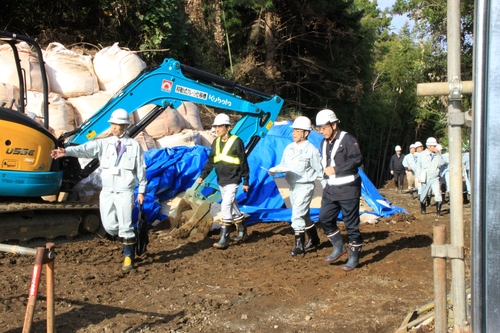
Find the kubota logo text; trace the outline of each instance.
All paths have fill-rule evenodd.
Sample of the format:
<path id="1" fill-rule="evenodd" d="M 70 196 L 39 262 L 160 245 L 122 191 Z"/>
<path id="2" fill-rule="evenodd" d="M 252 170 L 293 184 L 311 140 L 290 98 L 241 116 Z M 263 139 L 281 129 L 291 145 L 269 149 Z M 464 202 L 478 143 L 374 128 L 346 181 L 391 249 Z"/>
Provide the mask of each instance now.
<path id="1" fill-rule="evenodd" d="M 232 102 L 230 100 L 226 99 L 222 99 L 218 96 L 209 95 L 209 100 L 210 100 L 215 103 L 221 104 L 227 106 L 231 106 L 232 104 Z"/>

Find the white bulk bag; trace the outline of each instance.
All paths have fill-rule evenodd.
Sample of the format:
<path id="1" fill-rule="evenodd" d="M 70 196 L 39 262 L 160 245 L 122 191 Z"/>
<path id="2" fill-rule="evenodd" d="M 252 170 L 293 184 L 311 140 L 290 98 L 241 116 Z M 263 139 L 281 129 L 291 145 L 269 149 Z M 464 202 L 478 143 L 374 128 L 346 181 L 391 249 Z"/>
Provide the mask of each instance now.
<path id="1" fill-rule="evenodd" d="M 5 102 L 4 107 L 8 108 L 12 105 L 12 110 L 17 110 L 16 104 L 17 105 L 19 103 L 20 99 L 20 92 L 17 86 L 16 86 L 9 84 L 4 83 L 0 83 L 0 105 L 4 104 Z M 12 101 L 15 100 L 14 104 Z"/>
<path id="2" fill-rule="evenodd" d="M 146 67 L 145 61 L 144 63 L 137 54 L 125 48 L 120 48 L 116 42 L 113 46 L 104 48 L 95 55 L 93 62 L 95 72 L 98 78 L 99 86 L 101 90 L 116 92 L 133 79 Z"/>
<path id="3" fill-rule="evenodd" d="M 163 148 L 171 148 L 181 146 L 186 146 L 191 147 L 197 145 L 199 145 L 200 141 L 200 136 L 199 132 L 189 129 L 185 129 L 180 133 L 164 137 L 156 140 L 158 148 L 162 147 Z"/>
<path id="4" fill-rule="evenodd" d="M 43 91 L 43 88 L 39 61 L 36 53 L 32 52 L 29 46 L 26 42 L 16 44 L 21 63 L 21 68 L 23 68 L 26 74 L 25 76 L 26 80 L 26 89 L 34 91 Z M 7 44 L 0 45 L 0 82 L 14 85 L 18 87 L 19 85 L 19 81 L 12 48 Z"/>
<path id="5" fill-rule="evenodd" d="M 203 146 L 208 147 L 210 148 L 213 142 L 217 137 L 217 136 L 213 131 L 209 130 L 204 130 L 206 131 L 200 131 L 200 144 Z"/>
<path id="6" fill-rule="evenodd" d="M 184 119 L 186 124 L 185 128 L 193 129 L 198 130 L 203 130 L 202 121 L 201 123 L 200 113 L 197 105 L 191 102 L 182 102 L 182 105 L 180 107 L 176 108 Z"/>
<path id="7" fill-rule="evenodd" d="M 80 55 L 72 51 L 67 49 L 61 43 L 51 43 L 46 49 L 44 53 L 45 62 L 46 62 L 47 75 L 50 81 L 51 91 L 59 94 L 65 98 L 76 97 L 93 94 L 99 91 L 99 85 L 93 67 L 92 61 L 90 56 Z"/>
<path id="8" fill-rule="evenodd" d="M 185 128 L 185 124 L 184 120 L 177 110 L 171 108 L 167 108 L 155 119 L 145 128 L 146 132 L 154 139 L 158 139 L 162 138 L 166 136 L 173 135 L 181 132 Z M 139 118 L 140 119 L 144 118 L 155 105 L 146 105 L 136 111 Z"/>
<path id="9" fill-rule="evenodd" d="M 146 133 L 143 131 L 138 134 L 138 135 L 133 138 L 137 141 L 138 141 L 141 146 L 143 151 L 147 151 L 152 149 L 156 149 L 156 143 L 154 139 Z"/>
<path id="10" fill-rule="evenodd" d="M 89 119 L 92 115 L 109 101 L 113 95 L 113 94 L 109 92 L 100 91 L 96 93 L 91 95 L 69 98 L 68 97 L 68 102 L 74 107 L 75 111 L 75 115 L 77 126 L 81 125 L 85 120 Z"/>
<path id="11" fill-rule="evenodd" d="M 50 93 L 48 97 L 49 107 L 49 126 L 55 130 L 56 136 L 62 133 L 70 131 L 75 129 L 74 111 L 72 106 L 58 94 L 54 93 Z M 43 109 L 43 94 L 39 92 L 27 91 L 27 99 L 26 112 L 33 112 L 37 117 L 44 118 Z"/>

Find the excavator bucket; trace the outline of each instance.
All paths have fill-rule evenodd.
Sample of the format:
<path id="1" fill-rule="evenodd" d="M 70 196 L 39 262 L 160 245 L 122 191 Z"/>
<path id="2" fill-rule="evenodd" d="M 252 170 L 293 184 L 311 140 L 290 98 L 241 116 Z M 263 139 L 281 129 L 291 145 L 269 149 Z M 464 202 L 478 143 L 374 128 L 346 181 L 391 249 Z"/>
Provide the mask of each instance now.
<path id="1" fill-rule="evenodd" d="M 173 229 L 170 236 L 177 238 L 187 238 L 193 233 L 198 233 L 206 237 L 211 229 L 214 219 L 210 212 L 212 202 L 209 198 L 202 195 L 200 188 L 202 185 L 197 183 L 186 191 L 186 195 L 179 203 L 176 209 L 169 217 L 170 225 Z"/>

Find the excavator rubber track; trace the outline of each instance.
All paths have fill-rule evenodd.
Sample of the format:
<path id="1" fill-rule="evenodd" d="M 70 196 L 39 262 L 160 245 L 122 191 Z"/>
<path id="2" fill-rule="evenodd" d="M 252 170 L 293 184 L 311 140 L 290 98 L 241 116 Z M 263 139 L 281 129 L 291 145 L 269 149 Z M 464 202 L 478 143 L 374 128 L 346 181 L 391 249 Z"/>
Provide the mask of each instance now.
<path id="1" fill-rule="evenodd" d="M 72 238 L 83 232 L 92 233 L 98 233 L 102 232 L 102 225 L 100 219 L 98 204 L 71 202 L 42 202 L 2 201 L 0 204 L 0 218 L 2 222 L 0 229 L 0 242 L 13 241 L 17 241 L 24 243 L 36 238 L 44 238 L 48 240 L 52 240 L 62 236 Z"/>

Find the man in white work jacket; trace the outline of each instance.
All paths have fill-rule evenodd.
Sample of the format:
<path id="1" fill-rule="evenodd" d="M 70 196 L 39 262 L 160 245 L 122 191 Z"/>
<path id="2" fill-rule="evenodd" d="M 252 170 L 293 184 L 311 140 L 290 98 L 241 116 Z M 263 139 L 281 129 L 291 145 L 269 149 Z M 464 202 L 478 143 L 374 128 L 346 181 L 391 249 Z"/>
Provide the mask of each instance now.
<path id="1" fill-rule="evenodd" d="M 439 180 L 440 170 L 444 163 L 441 155 L 437 148 L 438 143 L 434 137 L 429 137 L 426 142 L 427 149 L 423 151 L 418 155 L 416 175 L 421 188 L 421 191 L 419 195 L 421 206 L 421 213 L 426 215 L 426 204 L 427 196 L 433 192 L 436 203 L 436 212 L 438 216 L 441 215 L 442 200 Z"/>
<path id="2" fill-rule="evenodd" d="M 361 180 L 358 173 L 358 169 L 361 164 L 362 157 L 357 140 L 353 135 L 340 130 L 339 125 L 340 121 L 332 110 L 326 109 L 319 112 L 316 117 L 316 125 L 324 139 L 321 144 L 322 164 L 324 172 L 324 178 L 322 182 L 324 186 L 320 211 L 318 222 L 322 225 L 323 229 L 333 246 L 333 252 L 324 259 L 328 262 L 335 261 L 347 252 L 344 245 L 337 223 L 338 214 L 342 211 L 342 218 L 348 234 L 349 244 L 349 257 L 347 263 L 343 266 L 343 270 L 350 271 L 356 268 L 358 264 L 363 241 L 359 228 L 360 221 L 359 214 L 359 208 L 361 192 Z"/>
<path id="3" fill-rule="evenodd" d="M 305 250 L 311 247 L 319 245 L 320 241 L 315 227 L 310 218 L 310 206 L 314 192 L 316 179 L 323 176 L 320 154 L 318 150 L 313 144 L 309 142 L 308 137 L 311 130 L 311 122 L 309 118 L 302 116 L 296 118 L 291 127 L 293 128 L 292 136 L 293 142 L 286 146 L 280 163 L 267 171 L 271 175 L 275 175 L 277 170 L 284 168 L 288 170 L 285 177 L 290 187 L 290 199 L 292 207 L 291 225 L 294 230 L 295 238 L 295 248 L 289 253 L 293 256 L 305 254 Z M 307 234 L 309 239 L 305 244 L 305 234 Z"/>
<path id="4" fill-rule="evenodd" d="M 51 152 L 51 156 L 55 159 L 67 156 L 82 158 L 98 158 L 101 166 L 102 189 L 100 195 L 100 209 L 101 219 L 106 232 L 112 236 L 118 236 L 122 239 L 124 247 L 124 261 L 122 269 L 126 271 L 133 269 L 134 261 L 136 238 L 132 222 L 132 212 L 134 205 L 134 190 L 138 181 L 138 193 L 137 200 L 139 204 L 143 204 L 147 182 L 146 177 L 146 170 L 142 149 L 138 142 L 128 136 L 125 130 L 130 125 L 129 114 L 125 109 L 117 109 L 112 114 L 110 118 L 112 137 L 91 141 L 82 145 L 56 149 Z"/>

